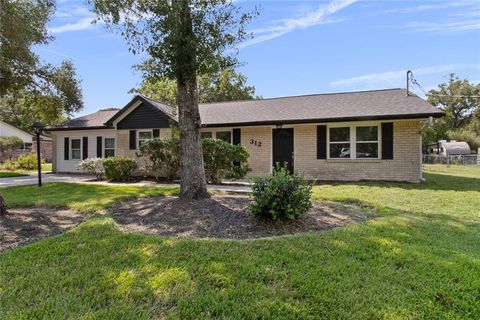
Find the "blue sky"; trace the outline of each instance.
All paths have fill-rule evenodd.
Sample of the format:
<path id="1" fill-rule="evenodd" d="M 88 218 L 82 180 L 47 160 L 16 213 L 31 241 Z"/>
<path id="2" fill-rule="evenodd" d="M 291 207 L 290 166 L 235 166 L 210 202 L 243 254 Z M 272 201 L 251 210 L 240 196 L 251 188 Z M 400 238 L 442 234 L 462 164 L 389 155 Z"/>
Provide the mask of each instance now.
<path id="1" fill-rule="evenodd" d="M 416 79 L 427 91 L 447 79 L 449 73 L 454 72 L 459 76 L 476 82 L 480 82 L 480 1 L 365 1 L 343 0 L 319 1 L 247 1 L 237 0 L 236 4 L 249 11 L 254 5 L 260 6 L 260 15 L 249 27 L 256 37 L 241 46 L 239 58 L 245 65 L 239 69 L 248 77 L 248 83 L 255 86 L 258 94 L 266 98 L 279 96 L 401 87 L 405 87 L 405 73 L 407 69 L 413 70 Z M 124 40 L 121 36 L 110 31 L 100 24 L 90 24 L 94 17 L 83 0 L 60 0 L 57 4 L 57 12 L 49 27 L 56 39 L 47 46 L 36 47 L 36 51 L 45 61 L 57 63 L 66 58 L 72 59 L 82 80 L 85 108 L 80 114 L 90 113 L 104 107 L 123 107 L 132 96 L 127 92 L 141 81 L 141 75 L 132 70 L 133 65 L 140 62 L 141 58 L 130 53 Z M 422 94 L 421 89 L 414 89 L 418 94 Z"/>

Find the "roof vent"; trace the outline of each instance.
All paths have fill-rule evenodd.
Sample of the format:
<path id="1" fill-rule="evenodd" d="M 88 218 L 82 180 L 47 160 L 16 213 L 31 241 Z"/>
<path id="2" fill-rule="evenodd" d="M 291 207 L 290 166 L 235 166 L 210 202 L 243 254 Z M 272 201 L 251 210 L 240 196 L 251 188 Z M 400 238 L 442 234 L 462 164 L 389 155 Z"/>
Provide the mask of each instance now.
<path id="1" fill-rule="evenodd" d="M 101 109 L 98 111 L 116 111 L 120 109 L 113 107 L 112 107 L 110 108 Z"/>

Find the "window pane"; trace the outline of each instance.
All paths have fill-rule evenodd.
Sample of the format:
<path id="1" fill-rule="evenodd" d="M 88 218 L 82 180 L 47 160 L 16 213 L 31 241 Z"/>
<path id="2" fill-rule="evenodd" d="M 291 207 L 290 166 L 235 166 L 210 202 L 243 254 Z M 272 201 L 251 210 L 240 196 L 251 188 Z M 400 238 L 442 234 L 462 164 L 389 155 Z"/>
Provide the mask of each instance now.
<path id="1" fill-rule="evenodd" d="M 356 157 L 359 158 L 378 158 L 378 143 L 357 143 L 356 148 Z"/>
<path id="2" fill-rule="evenodd" d="M 350 128 L 348 127 L 342 127 L 338 128 L 330 128 L 330 141 L 350 141 Z"/>
<path id="3" fill-rule="evenodd" d="M 115 150 L 113 149 L 105 149 L 105 158 L 111 157 L 115 156 Z"/>
<path id="4" fill-rule="evenodd" d="M 71 148 L 74 149 L 80 149 L 81 142 L 80 139 L 72 139 L 71 144 Z"/>
<path id="5" fill-rule="evenodd" d="M 139 139 L 151 139 L 152 137 L 152 132 L 148 131 L 149 132 L 139 132 Z"/>
<path id="6" fill-rule="evenodd" d="M 335 144 L 330 144 L 330 158 L 350 158 L 350 144 L 348 143 L 333 143 Z"/>
<path id="7" fill-rule="evenodd" d="M 202 132 L 201 135 L 202 139 L 207 138 L 212 138 L 212 132 Z"/>
<path id="8" fill-rule="evenodd" d="M 361 127 L 357 127 L 356 130 L 356 140 L 359 141 L 378 141 L 378 127 L 376 126 L 365 126 Z"/>
<path id="9" fill-rule="evenodd" d="M 72 150 L 72 159 L 75 160 L 79 160 L 80 158 L 80 150 Z"/>
<path id="10" fill-rule="evenodd" d="M 231 143 L 231 133 L 230 131 L 227 131 L 223 132 L 216 132 L 216 138 L 222 140 L 226 142 Z"/>
<path id="11" fill-rule="evenodd" d="M 106 138 L 105 141 L 105 148 L 112 149 L 116 148 L 115 147 L 115 139 L 113 138 Z"/>

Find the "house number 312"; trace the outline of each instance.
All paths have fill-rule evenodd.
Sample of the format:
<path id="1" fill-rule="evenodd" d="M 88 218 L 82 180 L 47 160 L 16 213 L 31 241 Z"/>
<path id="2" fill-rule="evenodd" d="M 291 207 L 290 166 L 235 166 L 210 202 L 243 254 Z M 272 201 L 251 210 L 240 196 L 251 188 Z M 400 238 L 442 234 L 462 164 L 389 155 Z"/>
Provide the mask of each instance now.
<path id="1" fill-rule="evenodd" d="M 254 145 L 258 147 L 261 147 L 262 143 L 263 142 L 254 139 L 250 139 L 250 141 L 249 141 L 251 145 Z"/>

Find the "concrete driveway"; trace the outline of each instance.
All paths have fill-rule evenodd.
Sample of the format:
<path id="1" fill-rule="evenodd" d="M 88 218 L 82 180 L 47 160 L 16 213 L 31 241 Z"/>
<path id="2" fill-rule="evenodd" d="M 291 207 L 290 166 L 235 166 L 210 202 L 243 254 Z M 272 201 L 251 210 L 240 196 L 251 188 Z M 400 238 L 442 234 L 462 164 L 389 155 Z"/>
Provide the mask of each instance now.
<path id="1" fill-rule="evenodd" d="M 112 183 L 104 181 L 92 181 L 95 177 L 87 175 L 65 174 L 54 174 L 48 173 L 46 174 L 42 174 L 42 182 L 45 183 L 57 182 L 74 183 L 86 183 L 108 185 L 119 185 L 123 186 L 127 185 L 136 186 L 152 186 L 179 187 L 179 184 L 171 183 L 173 184 L 158 183 L 150 181 L 144 181 L 129 183 Z M 7 178 L 0 178 L 0 188 L 5 187 L 27 185 L 36 185 L 38 181 L 36 172 L 26 176 Z M 247 184 L 238 185 L 234 184 L 226 184 L 222 185 L 208 185 L 208 189 L 212 190 L 234 192 L 251 192 L 251 187 Z"/>

